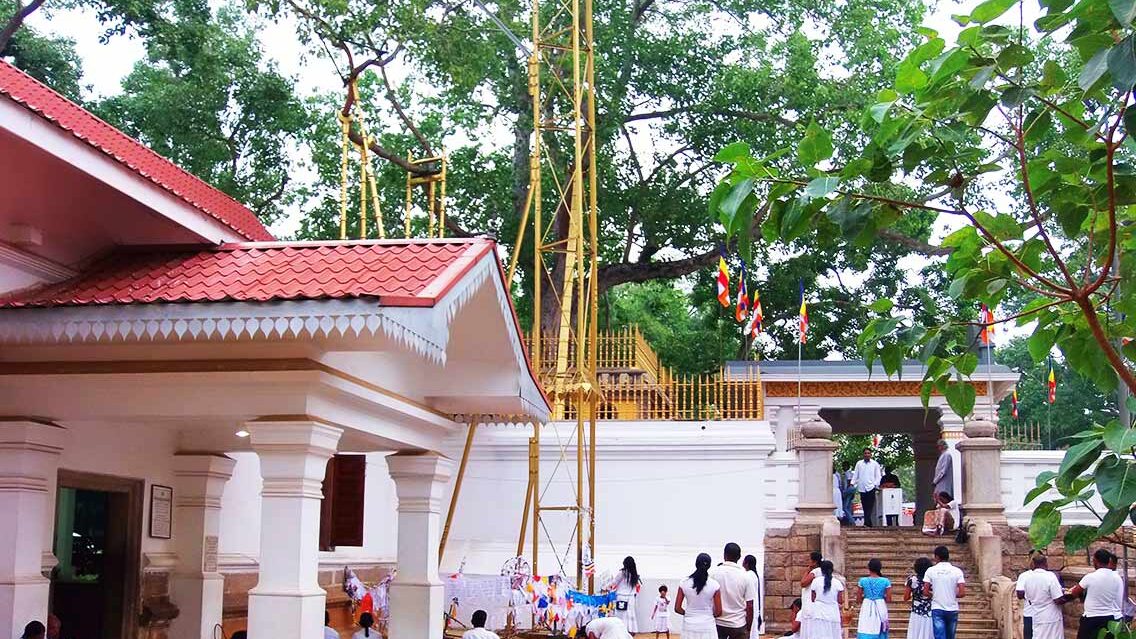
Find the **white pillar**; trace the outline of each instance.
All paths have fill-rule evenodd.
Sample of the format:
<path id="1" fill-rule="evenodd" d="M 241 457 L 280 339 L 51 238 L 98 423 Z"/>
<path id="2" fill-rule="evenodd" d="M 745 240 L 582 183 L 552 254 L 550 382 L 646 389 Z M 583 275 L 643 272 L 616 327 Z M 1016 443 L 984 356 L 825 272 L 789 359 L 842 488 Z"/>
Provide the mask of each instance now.
<path id="1" fill-rule="evenodd" d="M 397 576 L 391 587 L 390 639 L 442 639 L 443 633 L 444 592 L 438 574 L 439 568 L 440 516 L 444 492 L 453 469 L 453 461 L 436 453 L 397 453 L 387 456 L 389 472 L 395 484 L 398 499 Z"/>
<path id="2" fill-rule="evenodd" d="M 335 453 L 342 429 L 310 421 L 268 422 L 259 421 L 246 424 L 252 447 L 259 457 L 262 479 L 261 533 L 258 583 L 249 593 L 248 632 L 251 639 L 306 639 L 322 636 L 326 594 L 318 582 L 320 504 L 322 499 L 322 483 L 328 459 Z"/>
<path id="3" fill-rule="evenodd" d="M 1001 491 L 1001 442 L 996 438 L 997 425 L 987 419 L 972 419 L 966 423 L 965 432 L 966 438 L 958 443 L 958 448 L 961 452 L 964 477 L 962 499 L 962 507 L 967 517 L 997 523 L 1005 523 L 1004 507 Z"/>
<path id="4" fill-rule="evenodd" d="M 178 562 L 171 580 L 171 598 L 181 611 L 172 622 L 169 635 L 173 639 L 213 639 L 214 626 L 222 622 L 224 579 L 218 570 L 217 559 L 222 494 L 235 466 L 234 460 L 226 456 L 178 454 L 173 457 L 174 481 L 174 540 Z"/>
<path id="5" fill-rule="evenodd" d="M 0 421 L 0 514 L 0 589 L 0 621 L 8 636 L 19 637 L 25 624 L 34 620 L 46 622 L 49 604 L 49 580 L 42 575 L 43 553 L 52 551 L 46 544 L 54 515 L 48 487 L 55 484 L 60 457 L 67 440 L 67 431 L 59 426 L 27 421 Z"/>

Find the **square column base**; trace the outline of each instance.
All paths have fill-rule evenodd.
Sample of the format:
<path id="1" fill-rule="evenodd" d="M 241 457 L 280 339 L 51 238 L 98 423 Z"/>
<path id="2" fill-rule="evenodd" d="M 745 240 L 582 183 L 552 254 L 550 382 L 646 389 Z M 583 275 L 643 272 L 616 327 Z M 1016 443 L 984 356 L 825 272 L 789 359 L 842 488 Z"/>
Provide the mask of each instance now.
<path id="1" fill-rule="evenodd" d="M 182 615 L 172 621 L 169 635 L 171 639 L 212 639 L 215 625 L 222 619 L 222 609 L 224 590 L 224 577 L 215 573 L 207 575 L 180 575 L 175 573 L 170 579 L 170 596 L 183 612 L 188 611 L 194 614 Z"/>
<path id="2" fill-rule="evenodd" d="M 401 582 L 397 578 L 390 586 L 391 615 L 389 625 L 389 639 L 442 639 L 444 626 L 442 618 L 436 611 L 445 610 L 444 587 L 440 584 L 421 584 Z"/>
<path id="3" fill-rule="evenodd" d="M 24 625 L 34 619 L 46 623 L 46 615 L 48 607 L 50 582 L 42 577 L 38 579 L 32 578 L 24 578 L 19 583 L 11 584 L 5 584 L 0 590 L 0 619 L 10 620 L 15 633 L 9 636 L 18 637 L 22 634 Z"/>
<path id="4" fill-rule="evenodd" d="M 298 593 L 269 593 L 257 592 L 255 588 L 249 592 L 248 617 L 249 639 L 275 639 L 283 637 L 311 636 L 303 630 L 323 627 L 326 598 L 325 591 Z"/>

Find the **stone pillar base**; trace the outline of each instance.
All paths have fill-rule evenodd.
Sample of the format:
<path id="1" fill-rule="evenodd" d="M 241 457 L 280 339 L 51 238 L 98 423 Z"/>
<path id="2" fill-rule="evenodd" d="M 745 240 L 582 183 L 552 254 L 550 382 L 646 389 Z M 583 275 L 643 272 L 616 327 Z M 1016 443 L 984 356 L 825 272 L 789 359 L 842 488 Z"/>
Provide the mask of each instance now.
<path id="1" fill-rule="evenodd" d="M 390 599 L 392 613 L 389 628 L 389 639 L 439 638 L 443 636 L 444 624 L 441 616 L 446 604 L 444 600 L 444 587 L 440 584 L 408 583 L 401 581 L 401 573 L 399 578 L 392 582 L 390 589 Z"/>
<path id="2" fill-rule="evenodd" d="M 962 507 L 965 513 L 964 518 L 989 523 L 1006 523 L 1001 492 L 1001 442 L 994 435 L 998 427 L 992 422 L 981 419 L 967 421 L 965 428 L 966 437 L 956 445 L 961 454 L 963 481 L 963 496 Z"/>
<path id="3" fill-rule="evenodd" d="M 326 595 L 324 590 L 305 592 L 268 592 L 255 588 L 249 592 L 248 607 L 248 629 L 250 639 L 273 639 L 281 637 L 300 637 L 315 636 L 302 633 L 302 629 L 318 628 L 323 629 Z"/>

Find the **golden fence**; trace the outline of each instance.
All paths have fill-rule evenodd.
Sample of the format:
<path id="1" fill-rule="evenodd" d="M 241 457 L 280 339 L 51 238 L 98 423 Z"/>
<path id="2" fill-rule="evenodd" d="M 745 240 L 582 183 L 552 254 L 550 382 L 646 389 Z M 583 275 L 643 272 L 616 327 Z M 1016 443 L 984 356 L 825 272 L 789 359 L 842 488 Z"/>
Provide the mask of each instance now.
<path id="1" fill-rule="evenodd" d="M 598 408 L 600 420 L 687 421 L 732 420 L 762 420 L 764 416 L 764 402 L 760 374 L 756 368 L 743 375 L 734 374 L 728 378 L 722 373 L 694 375 L 667 375 L 665 382 L 656 383 L 627 374 L 602 373 L 598 376 L 602 398 Z M 565 412 L 565 418 L 574 418 L 575 411 L 570 405 Z"/>
<path id="2" fill-rule="evenodd" d="M 607 332 L 599 335 L 597 347 L 597 371 L 620 369 L 640 372 L 653 381 L 660 382 L 665 381 L 671 374 L 660 362 L 659 357 L 637 328 L 630 328 L 620 331 Z M 554 371 L 556 367 L 558 344 L 558 338 L 545 335 L 541 340 L 541 369 L 539 373 L 543 376 Z M 568 343 L 568 357 L 569 367 L 575 361 L 576 345 L 575 340 L 570 339 Z M 526 347 L 532 352 L 532 335 L 530 331 L 526 336 Z"/>
<path id="3" fill-rule="evenodd" d="M 1053 447 L 1051 431 L 1039 422 L 1024 422 L 1010 421 L 1009 423 L 999 424 L 998 437 L 1002 442 L 1005 449 L 1012 450 L 1045 450 Z"/>

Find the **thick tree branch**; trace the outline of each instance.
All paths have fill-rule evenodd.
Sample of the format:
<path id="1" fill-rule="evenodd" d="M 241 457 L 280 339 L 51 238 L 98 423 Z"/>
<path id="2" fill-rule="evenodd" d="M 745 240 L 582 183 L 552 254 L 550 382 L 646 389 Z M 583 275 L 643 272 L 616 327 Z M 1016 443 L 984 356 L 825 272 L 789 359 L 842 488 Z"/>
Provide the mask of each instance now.
<path id="1" fill-rule="evenodd" d="M 45 0 L 34 0 L 24 7 L 17 1 L 15 13 L 9 17 L 0 33 L 0 55 L 5 52 L 11 40 L 27 18 L 44 4 Z"/>
<path id="2" fill-rule="evenodd" d="M 709 115 L 717 115 L 759 122 L 770 122 L 792 127 L 797 126 L 797 122 L 775 114 L 728 108 L 707 108 L 696 106 L 690 107 L 681 107 L 663 110 L 631 114 L 623 119 L 624 123 L 654 119 L 659 119 L 685 113 L 699 113 Z"/>
<path id="3" fill-rule="evenodd" d="M 394 92 L 393 87 L 388 77 L 385 64 L 381 64 L 379 67 L 382 78 L 386 87 L 386 96 L 399 118 L 411 132 L 427 155 L 432 157 L 436 155 L 433 150 L 429 142 L 420 130 L 409 117 L 402 107 Z"/>
<path id="4" fill-rule="evenodd" d="M 252 210 L 260 217 L 266 208 L 280 199 L 285 193 L 286 187 L 290 179 L 286 173 L 284 173 L 276 190 L 266 198 L 252 206 Z"/>
<path id="5" fill-rule="evenodd" d="M 936 246 L 922 240 L 908 236 L 892 229 L 881 229 L 877 232 L 881 238 L 893 242 L 911 250 L 929 256 L 945 256 L 950 254 L 954 250 L 948 247 Z"/>

